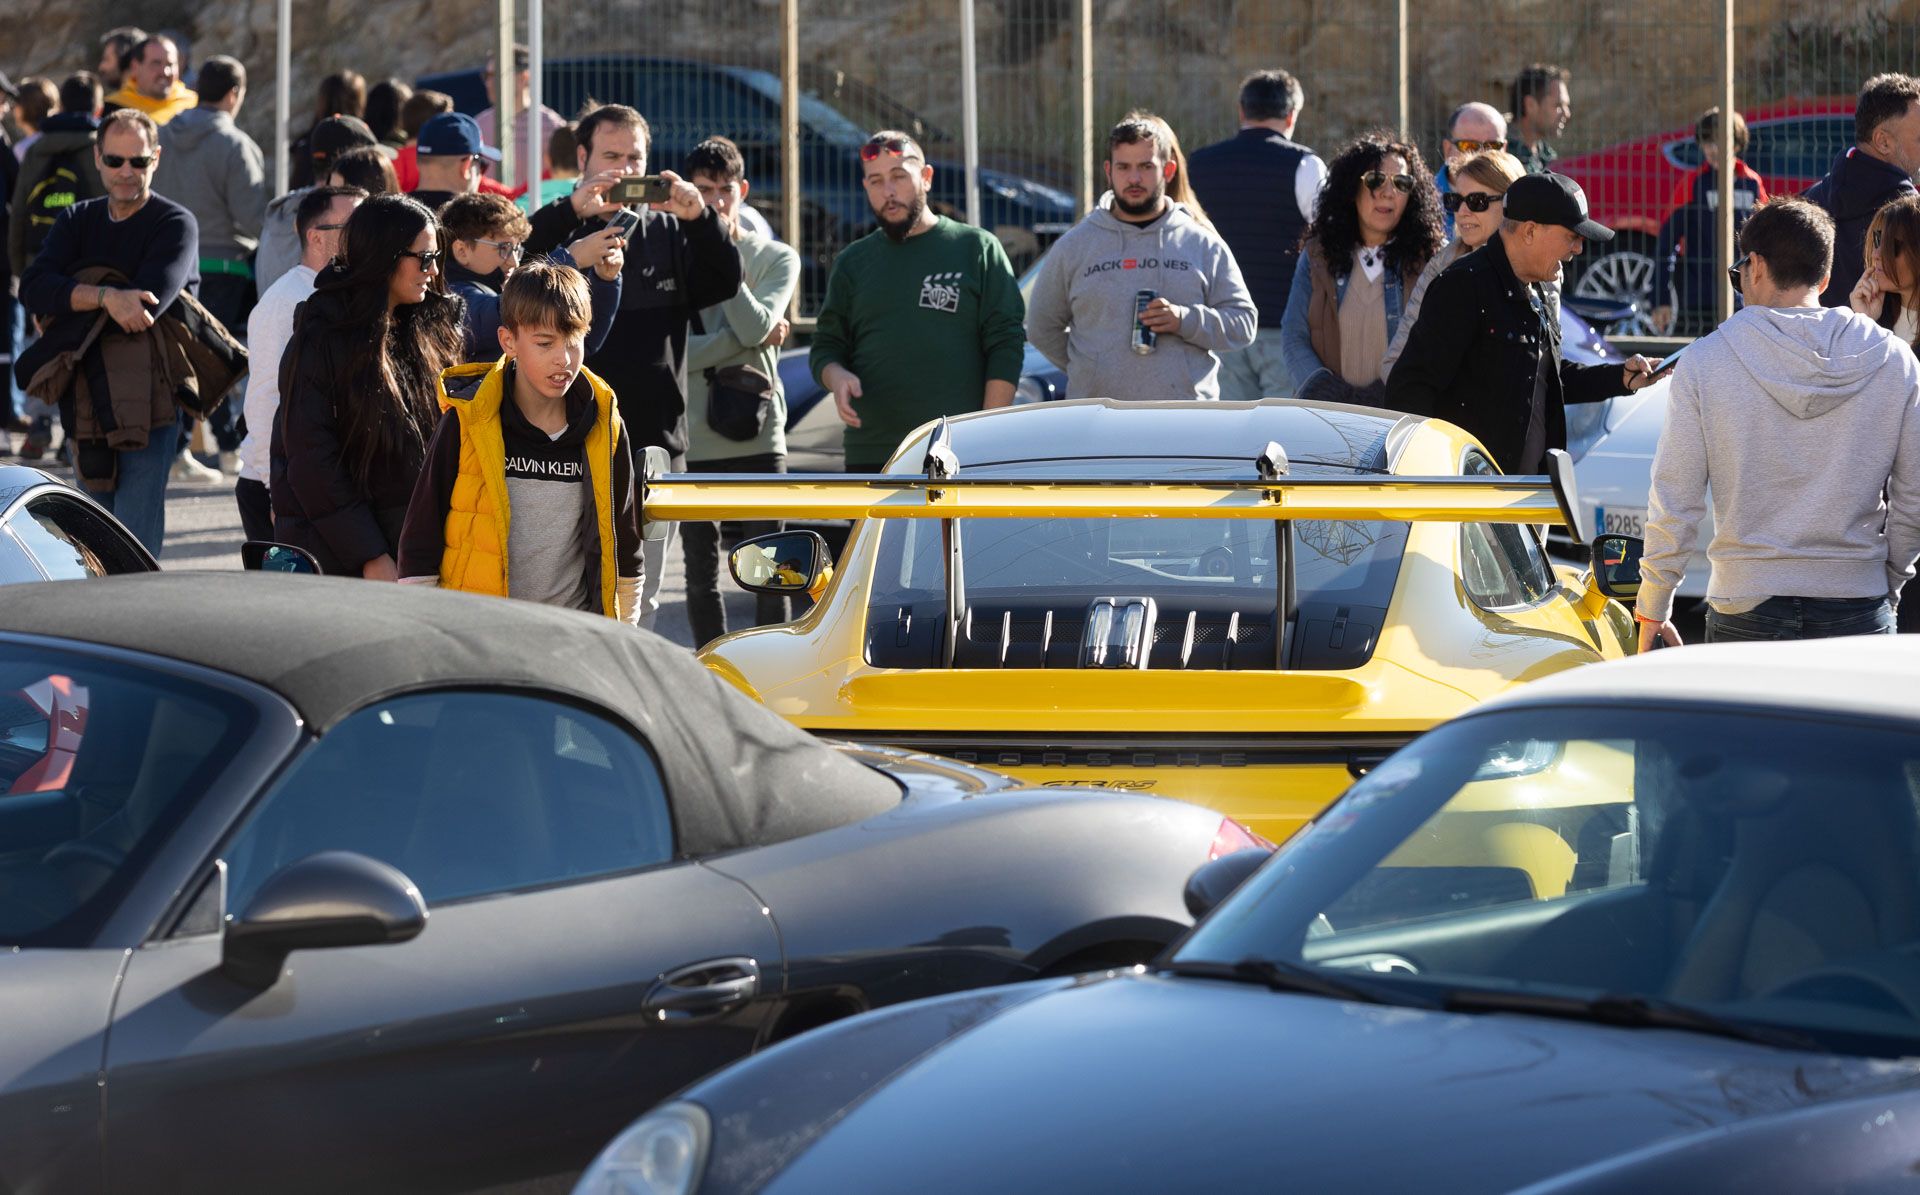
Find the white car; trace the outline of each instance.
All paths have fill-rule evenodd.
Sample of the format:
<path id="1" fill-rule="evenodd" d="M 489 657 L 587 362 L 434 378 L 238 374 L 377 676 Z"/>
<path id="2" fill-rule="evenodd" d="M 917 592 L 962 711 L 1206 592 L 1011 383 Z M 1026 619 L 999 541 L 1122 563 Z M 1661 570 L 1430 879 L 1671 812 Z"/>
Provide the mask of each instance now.
<path id="1" fill-rule="evenodd" d="M 1644 538 L 1653 459 L 1665 418 L 1671 380 L 1662 380 L 1635 394 L 1618 397 L 1601 403 L 1567 406 L 1569 449 L 1575 460 L 1583 545 L 1597 535 L 1618 534 Z M 1710 569 L 1705 549 L 1714 532 L 1710 513 L 1701 520 L 1694 556 L 1676 595 L 1683 600 L 1705 600 Z M 1573 542 L 1560 527 L 1549 533 L 1549 549 L 1559 558 L 1571 561 Z"/>

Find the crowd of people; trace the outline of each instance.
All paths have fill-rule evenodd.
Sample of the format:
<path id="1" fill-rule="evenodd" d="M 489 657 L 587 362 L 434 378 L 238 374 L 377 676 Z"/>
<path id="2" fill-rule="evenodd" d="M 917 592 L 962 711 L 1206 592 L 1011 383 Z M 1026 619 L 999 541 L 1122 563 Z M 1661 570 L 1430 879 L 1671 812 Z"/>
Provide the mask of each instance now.
<path id="1" fill-rule="evenodd" d="M 208 57 L 185 86 L 178 47 L 167 36 L 124 27 L 105 34 L 96 70 L 0 85 L 0 111 L 26 134 L 0 154 L 13 297 L 29 319 L 4 320 L 27 402 L 6 421 L 29 459 L 46 453 L 57 417 L 80 480 L 159 555 L 168 477 L 211 472 L 188 451 L 190 427 L 204 417 L 249 536 L 303 546 L 331 573 L 487 592 L 576 607 L 647 626 L 672 540 L 639 536 L 634 462 L 655 447 L 676 471 L 784 472 L 784 401 L 777 364 L 801 262 L 754 210 L 740 149 L 717 133 L 657 174 L 665 198 L 626 204 L 621 180 L 650 173 L 651 131 L 643 112 L 613 101 L 567 117 L 527 107 L 528 59 L 514 54 L 518 137 L 538 120 L 550 159 L 532 195 L 495 181 L 495 110 L 466 115 L 445 94 L 341 71 L 323 80 L 312 124 L 293 142 L 294 190 L 271 197 L 261 150 L 235 122 L 248 93 L 243 63 Z M 844 424 L 847 471 L 878 472 L 909 431 L 933 417 L 1011 404 L 1028 342 L 1067 373 L 1068 396 L 1128 400 L 1297 398 L 1378 406 L 1451 420 L 1477 437 L 1509 473 L 1537 473 L 1566 438 L 1565 406 L 1635 392 L 1661 374 L 1648 357 L 1590 367 L 1561 360 L 1558 306 L 1564 267 L 1613 233 L 1591 218 L 1579 184 L 1550 168 L 1572 110 L 1569 72 L 1539 63 L 1519 71 L 1505 104 L 1463 101 L 1449 118 L 1436 169 L 1406 132 L 1367 131 L 1323 157 L 1297 138 L 1306 94 L 1287 71 L 1255 71 L 1239 88 L 1237 135 L 1187 154 L 1165 119 L 1137 109 L 1108 131 L 1103 167 L 1110 190 L 1048 250 L 1027 301 L 998 238 L 933 210 L 929 155 L 909 133 L 878 130 L 851 160 L 878 227 L 835 258 L 808 359 Z M 1654 480 L 1642 637 L 1674 642 L 1668 606 L 1713 477 L 1713 637 L 1888 626 L 1920 547 L 1920 401 L 1911 346 L 1920 312 L 1920 82 L 1890 74 L 1867 81 L 1856 112 L 1857 142 L 1804 200 L 1773 199 L 1738 156 L 1748 137 L 1739 114 L 1708 110 L 1696 125 L 1706 161 L 1684 181 L 1661 237 L 1662 319 L 1704 338 L 1680 365 Z M 1721 120 L 1731 123 L 1742 313 L 1712 332 L 1720 283 L 1713 253 Z M 699 642 L 725 632 L 715 524 L 684 527 L 690 621 Z M 1782 499 L 1772 466 L 1798 452 L 1833 468 L 1803 499 Z M 246 344 L 245 386 L 223 374 Z M 755 612 L 762 623 L 786 616 L 771 597 Z M 1872 556 L 1888 588 L 1866 583 Z"/>

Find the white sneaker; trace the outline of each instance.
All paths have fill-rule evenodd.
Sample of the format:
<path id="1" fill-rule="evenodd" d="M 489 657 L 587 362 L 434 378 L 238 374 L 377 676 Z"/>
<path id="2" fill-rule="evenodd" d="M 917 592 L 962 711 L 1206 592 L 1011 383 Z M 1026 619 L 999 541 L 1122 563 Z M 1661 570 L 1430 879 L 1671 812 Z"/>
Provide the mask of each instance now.
<path id="1" fill-rule="evenodd" d="M 234 477 L 239 475 L 241 465 L 238 451 L 223 451 L 218 454 L 218 467 L 223 474 Z"/>
<path id="2" fill-rule="evenodd" d="M 171 479 L 180 482 L 190 482 L 206 484 L 219 484 L 225 480 L 222 473 L 201 463 L 189 451 L 182 451 L 176 458 L 170 470 Z"/>

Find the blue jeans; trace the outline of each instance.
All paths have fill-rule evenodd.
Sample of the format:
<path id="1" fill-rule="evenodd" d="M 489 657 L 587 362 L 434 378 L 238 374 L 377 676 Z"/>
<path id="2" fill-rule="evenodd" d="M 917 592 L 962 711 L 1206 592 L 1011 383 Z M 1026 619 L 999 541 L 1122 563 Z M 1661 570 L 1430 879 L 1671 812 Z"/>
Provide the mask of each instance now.
<path id="1" fill-rule="evenodd" d="M 1746 613 L 1731 615 L 1709 609 L 1706 624 L 1706 642 L 1775 641 L 1895 633 L 1894 615 L 1890 598 L 1828 599 L 1797 597 L 1772 597 Z"/>
<path id="2" fill-rule="evenodd" d="M 1281 330 L 1277 327 L 1263 327 L 1257 330 L 1255 341 L 1244 350 L 1220 352 L 1220 399 L 1224 401 L 1256 401 L 1265 397 L 1292 397 L 1295 391 L 1284 355 Z"/>
<path id="3" fill-rule="evenodd" d="M 170 425 L 153 428 L 146 448 L 118 451 L 116 485 L 114 491 L 90 494 L 109 511 L 157 558 L 161 555 L 165 529 L 166 490 L 171 467 L 177 455 L 176 435 Z"/>

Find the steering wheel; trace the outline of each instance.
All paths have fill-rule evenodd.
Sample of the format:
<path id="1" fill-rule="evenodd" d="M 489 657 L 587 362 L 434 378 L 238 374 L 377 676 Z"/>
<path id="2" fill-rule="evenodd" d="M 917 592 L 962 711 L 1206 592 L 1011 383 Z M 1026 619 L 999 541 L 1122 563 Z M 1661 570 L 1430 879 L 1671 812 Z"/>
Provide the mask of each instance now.
<path id="1" fill-rule="evenodd" d="M 1899 982 L 1903 978 L 1920 980 L 1920 965 L 1903 958 L 1892 963 L 1892 970 L 1914 973 L 1903 976 L 1881 974 L 1887 968 L 1873 963 L 1827 966 L 1794 975 L 1758 995 L 1759 999 L 1797 999 L 1887 1011 L 1890 1006 L 1908 1019 L 1920 1023 L 1920 1002 L 1916 1002 L 1916 984 Z"/>

